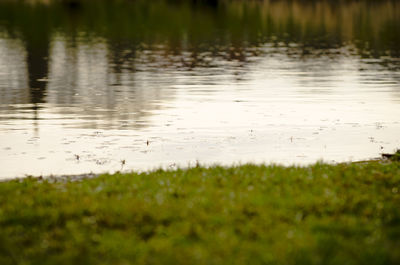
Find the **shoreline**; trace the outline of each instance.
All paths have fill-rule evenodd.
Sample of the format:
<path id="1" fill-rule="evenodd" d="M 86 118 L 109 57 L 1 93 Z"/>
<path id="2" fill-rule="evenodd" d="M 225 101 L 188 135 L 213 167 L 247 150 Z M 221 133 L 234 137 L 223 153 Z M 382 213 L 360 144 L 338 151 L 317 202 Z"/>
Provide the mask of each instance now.
<path id="1" fill-rule="evenodd" d="M 5 182 L 16 180 L 20 180 L 30 178 L 42 180 L 47 179 L 47 180 L 52 179 L 62 180 L 69 181 L 77 181 L 81 180 L 94 178 L 103 175 L 128 174 L 134 173 L 138 174 L 143 173 L 150 173 L 161 170 L 166 171 L 182 170 L 186 170 L 197 167 L 209 168 L 214 167 L 232 168 L 233 167 L 249 165 L 260 166 L 279 166 L 287 168 L 290 167 L 308 167 L 320 163 L 328 165 L 335 165 L 356 163 L 380 162 L 378 161 L 386 162 L 391 160 L 382 156 L 369 159 L 363 160 L 343 162 L 331 163 L 333 162 L 316 161 L 313 163 L 304 164 L 297 165 L 299 164 L 284 165 L 277 163 L 249 163 L 226 165 L 215 164 L 205 165 L 204 166 L 200 164 L 194 166 L 178 167 L 171 169 L 159 167 L 149 170 L 128 170 L 130 171 L 119 170 L 112 173 L 106 172 L 98 173 L 88 172 L 90 173 L 73 174 L 69 174 L 55 175 L 51 174 L 46 176 L 41 175 L 37 176 L 33 175 L 26 175 L 22 177 L 13 177 L 0 179 L 0 183 Z"/>
<path id="2" fill-rule="evenodd" d="M 106 175 L 79 181 L 50 181 L 46 179 L 28 178 L 0 183 L 0 263 L 5 265 L 12 264 L 86 264 L 290 264 L 364 264 L 375 265 L 399 263 L 400 203 L 400 163 L 396 161 L 390 162 L 372 161 L 368 162 L 331 165 L 319 163 L 306 167 L 296 167 L 243 165 L 235 167 L 196 167 L 184 170 L 162 171 Z"/>

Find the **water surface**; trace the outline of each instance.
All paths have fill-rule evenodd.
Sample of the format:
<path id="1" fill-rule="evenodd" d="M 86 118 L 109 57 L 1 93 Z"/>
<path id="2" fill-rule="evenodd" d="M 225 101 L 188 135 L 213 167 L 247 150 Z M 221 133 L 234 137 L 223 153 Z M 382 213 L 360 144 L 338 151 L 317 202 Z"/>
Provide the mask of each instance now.
<path id="1" fill-rule="evenodd" d="M 174 168 L 181 166 L 246 163 L 308 164 L 321 159 L 327 162 L 353 161 L 377 157 L 382 152 L 391 152 L 400 146 L 400 16 L 400 4 L 396 1 L 349 1 L 345 3 L 281 1 L 218 1 L 154 1 L 150 4 L 145 1 L 82 1 L 72 5 L 57 1 L 1 1 L 0 10 L 0 178 L 20 177 L 27 175 L 75 174 L 123 170 L 145 170 L 159 167 Z"/>

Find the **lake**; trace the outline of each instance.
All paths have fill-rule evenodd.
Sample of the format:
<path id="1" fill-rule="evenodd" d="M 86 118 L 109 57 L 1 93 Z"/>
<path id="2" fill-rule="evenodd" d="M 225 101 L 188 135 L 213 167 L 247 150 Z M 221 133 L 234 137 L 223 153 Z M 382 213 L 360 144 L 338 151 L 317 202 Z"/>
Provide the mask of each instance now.
<path id="1" fill-rule="evenodd" d="M 333 163 L 378 158 L 382 152 L 394 152 L 400 145 L 400 1 L 230 1 L 226 0 L 82 1 L 73 0 L 55 1 L 18 1 L 4 0 L 0 5 L 0 178 L 22 177 L 28 175 L 40 176 L 145 170 L 219 164 L 226 165 L 245 163 L 309 164 L 320 160 Z"/>

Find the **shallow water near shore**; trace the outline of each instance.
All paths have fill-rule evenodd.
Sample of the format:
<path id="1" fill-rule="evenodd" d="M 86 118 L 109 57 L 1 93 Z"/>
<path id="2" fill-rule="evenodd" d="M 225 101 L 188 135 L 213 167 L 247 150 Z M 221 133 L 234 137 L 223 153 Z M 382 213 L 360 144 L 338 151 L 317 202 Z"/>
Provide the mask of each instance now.
<path id="1" fill-rule="evenodd" d="M 33 4 L 5 1 L 0 6 L 0 178 L 22 177 L 26 175 L 58 175 L 154 169 L 158 167 L 173 168 L 197 165 L 253 163 L 307 164 L 322 160 L 326 162 L 340 162 L 370 159 L 400 147 L 400 28 L 400 5 L 394 1 L 375 3 L 359 1 L 332 5 L 327 2 L 316 4 L 292 1 L 246 3 L 221 1 L 217 6 L 159 1 L 149 4 L 144 2 L 104 1 L 89 4 L 85 1 L 73 8 L 64 6 L 57 1 L 38 2 Z"/>

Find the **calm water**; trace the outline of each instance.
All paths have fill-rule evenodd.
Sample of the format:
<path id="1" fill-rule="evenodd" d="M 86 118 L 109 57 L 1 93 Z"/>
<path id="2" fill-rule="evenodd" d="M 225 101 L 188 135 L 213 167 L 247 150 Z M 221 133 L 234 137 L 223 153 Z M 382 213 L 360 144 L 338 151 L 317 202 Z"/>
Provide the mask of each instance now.
<path id="1" fill-rule="evenodd" d="M 210 165 L 216 163 L 225 165 L 250 162 L 259 163 L 306 164 L 322 159 L 328 162 L 352 161 L 377 157 L 382 152 L 391 152 L 400 146 L 400 1 L 350 1 L 341 4 L 274 1 L 232 1 L 150 1 L 98 1 L 67 2 L 55 1 L 0 1 L 0 179 L 28 175 L 75 174 L 123 170 L 145 170 L 159 167 L 172 168 L 202 164 Z"/>

